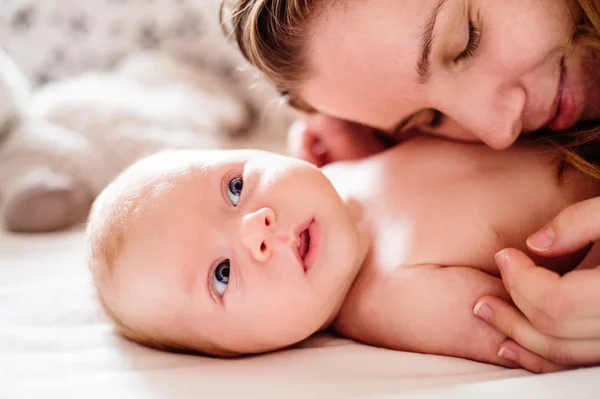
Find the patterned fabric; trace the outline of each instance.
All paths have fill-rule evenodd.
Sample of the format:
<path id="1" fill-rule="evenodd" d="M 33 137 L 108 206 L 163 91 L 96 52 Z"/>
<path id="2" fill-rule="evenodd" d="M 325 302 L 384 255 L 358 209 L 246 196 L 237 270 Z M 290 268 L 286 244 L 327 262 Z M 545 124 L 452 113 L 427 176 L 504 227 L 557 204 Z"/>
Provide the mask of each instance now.
<path id="1" fill-rule="evenodd" d="M 126 55 L 143 50 L 160 50 L 185 59 L 203 68 L 217 69 L 222 73 L 230 73 L 241 60 L 231 47 L 225 44 L 218 22 L 218 0 L 0 0 L 0 47 L 5 49 L 34 85 L 81 73 L 88 70 L 105 70 L 114 66 Z"/>

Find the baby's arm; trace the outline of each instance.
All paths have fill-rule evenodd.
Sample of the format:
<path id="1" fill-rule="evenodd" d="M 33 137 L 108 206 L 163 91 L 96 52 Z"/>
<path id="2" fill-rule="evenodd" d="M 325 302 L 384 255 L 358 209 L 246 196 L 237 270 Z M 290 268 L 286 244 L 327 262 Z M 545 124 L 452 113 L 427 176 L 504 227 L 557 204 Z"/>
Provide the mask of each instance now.
<path id="1" fill-rule="evenodd" d="M 380 277 L 360 279 L 348 299 L 336 324 L 336 329 L 342 334 L 372 345 L 399 350 L 453 356 L 471 359 L 488 363 L 510 366 L 513 365 L 497 355 L 498 349 L 506 337 L 475 316 L 472 311 L 477 299 L 484 295 L 494 295 L 510 300 L 500 279 L 475 269 L 460 267 L 415 266 L 404 268 L 384 279 Z"/>

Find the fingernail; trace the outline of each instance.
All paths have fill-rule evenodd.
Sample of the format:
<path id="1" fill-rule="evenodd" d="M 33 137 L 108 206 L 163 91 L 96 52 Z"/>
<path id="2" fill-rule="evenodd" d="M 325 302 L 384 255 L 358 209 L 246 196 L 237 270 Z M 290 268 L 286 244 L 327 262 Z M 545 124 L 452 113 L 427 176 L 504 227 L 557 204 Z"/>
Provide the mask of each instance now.
<path id="1" fill-rule="evenodd" d="M 501 348 L 498 353 L 498 356 L 513 362 L 518 363 L 518 359 L 517 354 L 513 351 L 509 349 L 505 348 Z"/>
<path id="2" fill-rule="evenodd" d="M 475 315 L 479 317 L 488 322 L 491 322 L 494 316 L 494 312 L 493 311 L 489 305 L 483 301 L 479 301 L 475 306 L 473 311 Z"/>
<path id="3" fill-rule="evenodd" d="M 527 241 L 527 245 L 532 249 L 539 251 L 545 251 L 549 249 L 554 243 L 556 239 L 556 235 L 554 231 L 551 226 L 547 226 L 529 237 Z"/>
<path id="4" fill-rule="evenodd" d="M 495 256 L 495 260 L 499 268 L 502 272 L 508 265 L 510 260 L 506 251 L 506 250 L 505 250 L 498 252 Z"/>

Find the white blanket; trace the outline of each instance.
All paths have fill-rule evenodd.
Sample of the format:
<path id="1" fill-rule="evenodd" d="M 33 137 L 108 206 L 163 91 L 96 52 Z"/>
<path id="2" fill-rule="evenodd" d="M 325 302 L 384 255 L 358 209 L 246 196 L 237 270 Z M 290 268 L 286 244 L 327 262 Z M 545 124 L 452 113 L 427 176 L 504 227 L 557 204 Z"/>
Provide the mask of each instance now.
<path id="1" fill-rule="evenodd" d="M 0 233 L 0 398 L 185 398 L 222 397 L 326 398 L 378 396 L 387 397 L 402 394 L 418 397 L 557 397 L 600 397 L 600 369 L 589 369 L 555 375 L 516 378 L 530 375 L 522 370 L 510 370 L 460 359 L 398 352 L 364 346 L 350 341 L 327 336 L 313 337 L 296 348 L 268 355 L 234 360 L 225 360 L 163 353 L 138 346 L 116 336 L 95 302 L 94 293 L 84 261 L 82 231 L 73 231 L 54 235 L 22 236 Z M 500 381 L 470 384 L 466 383 L 490 380 Z"/>

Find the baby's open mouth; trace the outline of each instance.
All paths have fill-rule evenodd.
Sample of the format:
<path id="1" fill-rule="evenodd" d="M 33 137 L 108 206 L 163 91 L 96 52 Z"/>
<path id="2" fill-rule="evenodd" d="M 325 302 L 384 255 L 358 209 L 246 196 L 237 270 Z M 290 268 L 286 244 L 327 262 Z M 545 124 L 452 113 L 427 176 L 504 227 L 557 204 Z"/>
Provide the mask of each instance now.
<path id="1" fill-rule="evenodd" d="M 310 230 L 306 229 L 300 234 L 300 240 L 298 249 L 300 258 L 301 258 L 303 262 L 309 250 L 310 244 L 310 236 L 309 231 Z"/>
<path id="2" fill-rule="evenodd" d="M 307 272 L 310 267 L 311 259 L 311 248 L 311 233 L 313 229 L 314 223 L 314 219 L 311 218 L 295 228 L 294 230 L 297 237 L 292 246 L 292 249 L 296 256 L 304 271 Z"/>

